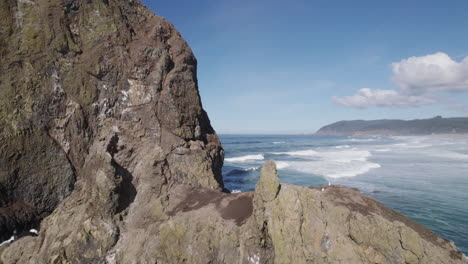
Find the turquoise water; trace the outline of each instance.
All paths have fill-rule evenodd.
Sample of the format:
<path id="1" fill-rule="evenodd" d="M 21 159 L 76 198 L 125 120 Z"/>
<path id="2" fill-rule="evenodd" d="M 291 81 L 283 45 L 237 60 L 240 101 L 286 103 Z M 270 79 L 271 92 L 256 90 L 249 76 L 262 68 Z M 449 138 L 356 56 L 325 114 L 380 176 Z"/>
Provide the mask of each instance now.
<path id="1" fill-rule="evenodd" d="M 260 174 L 259 168 L 267 160 L 272 159 L 277 162 L 280 180 L 287 183 L 309 186 L 314 185 L 338 184 L 358 188 L 363 192 L 431 229 L 436 233 L 454 242 L 464 254 L 468 256 L 468 138 L 453 136 L 371 137 L 340 137 L 322 136 L 220 135 L 226 153 L 223 171 L 225 188 L 235 191 L 252 191 Z"/>

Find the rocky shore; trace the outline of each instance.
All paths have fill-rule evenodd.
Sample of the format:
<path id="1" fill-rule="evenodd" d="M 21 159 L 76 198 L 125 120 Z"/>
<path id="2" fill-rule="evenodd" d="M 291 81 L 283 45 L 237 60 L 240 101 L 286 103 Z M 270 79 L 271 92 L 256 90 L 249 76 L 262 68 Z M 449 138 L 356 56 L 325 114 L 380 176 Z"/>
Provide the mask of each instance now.
<path id="1" fill-rule="evenodd" d="M 10 242 L 0 245 L 0 263 L 266 263 L 466 263 L 465 258 L 454 245 L 414 222 L 355 190 L 339 186 L 330 186 L 309 188 L 279 183 L 275 162 L 265 163 L 255 192 L 231 194 L 224 192 L 221 172 L 224 151 L 201 103 L 197 81 L 197 62 L 190 48 L 171 23 L 152 13 L 138 1 L 110 0 L 79 1 L 75 0 L 0 1 L 0 240 Z"/>

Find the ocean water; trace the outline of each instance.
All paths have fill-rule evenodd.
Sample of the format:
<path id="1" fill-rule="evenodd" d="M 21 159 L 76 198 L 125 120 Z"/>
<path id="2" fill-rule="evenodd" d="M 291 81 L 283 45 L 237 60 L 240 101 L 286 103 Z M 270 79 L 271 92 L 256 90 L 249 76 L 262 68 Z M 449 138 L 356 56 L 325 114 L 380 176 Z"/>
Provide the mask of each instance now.
<path id="1" fill-rule="evenodd" d="M 236 192 L 253 191 L 260 174 L 260 168 L 265 161 L 271 159 L 276 161 L 281 182 L 307 186 L 316 185 L 338 184 L 357 188 L 391 208 L 396 210 L 424 225 L 443 237 L 453 241 L 464 254 L 468 256 L 468 137 L 458 136 L 420 136 L 398 137 L 347 137 L 303 135 L 294 136 L 278 135 L 220 135 L 225 151 L 225 161 L 223 169 L 224 183 L 226 188 Z"/>

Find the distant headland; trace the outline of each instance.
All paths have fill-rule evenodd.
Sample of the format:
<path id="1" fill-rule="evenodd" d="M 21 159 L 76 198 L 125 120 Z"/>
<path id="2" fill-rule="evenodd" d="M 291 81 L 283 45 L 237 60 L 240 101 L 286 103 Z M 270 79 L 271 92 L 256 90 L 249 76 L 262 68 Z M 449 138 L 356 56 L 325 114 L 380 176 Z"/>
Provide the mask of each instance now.
<path id="1" fill-rule="evenodd" d="M 428 119 L 403 120 L 393 119 L 369 120 L 362 120 L 340 121 L 322 127 L 314 134 L 319 135 L 339 135 L 362 136 L 382 135 L 386 136 L 407 135 L 421 135 L 444 134 L 468 134 L 468 117 L 462 117 L 444 118 L 440 116 L 438 116 Z"/>

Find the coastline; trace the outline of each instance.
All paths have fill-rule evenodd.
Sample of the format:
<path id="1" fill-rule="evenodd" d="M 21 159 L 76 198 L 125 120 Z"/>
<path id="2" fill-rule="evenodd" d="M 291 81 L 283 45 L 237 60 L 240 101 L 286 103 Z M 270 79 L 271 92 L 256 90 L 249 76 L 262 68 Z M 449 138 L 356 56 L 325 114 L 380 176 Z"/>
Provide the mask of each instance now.
<path id="1" fill-rule="evenodd" d="M 356 137 L 311 135 L 307 136 L 295 135 L 220 135 L 226 154 L 225 164 L 223 171 L 225 186 L 242 192 L 253 191 L 256 180 L 260 174 L 259 169 L 265 160 L 274 159 L 277 163 L 280 179 L 287 183 L 305 186 L 322 186 L 331 183 L 359 189 L 388 206 L 431 228 L 438 234 L 455 241 L 466 255 L 468 251 L 468 241 L 463 234 L 468 227 L 463 221 L 464 216 L 455 216 L 449 212 L 464 212 L 468 216 L 465 206 L 460 201 L 468 199 L 462 187 L 468 183 L 462 176 L 466 170 L 465 162 L 468 158 L 468 153 L 462 154 L 453 153 L 457 148 L 464 149 L 467 134 L 439 134 L 435 135 Z M 344 175 L 352 176 L 336 178 L 331 177 L 339 171 Z M 438 212 L 435 216 L 432 212 Z"/>

